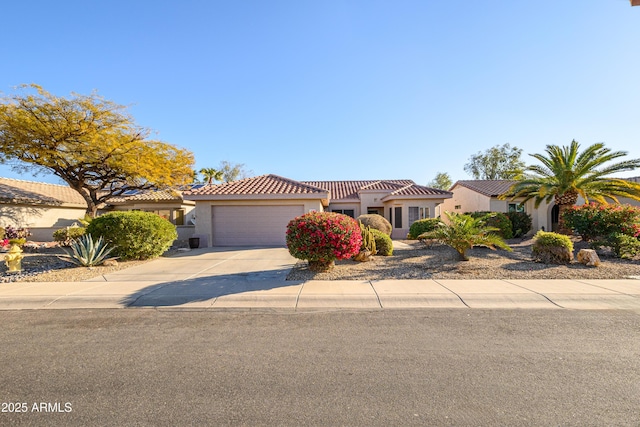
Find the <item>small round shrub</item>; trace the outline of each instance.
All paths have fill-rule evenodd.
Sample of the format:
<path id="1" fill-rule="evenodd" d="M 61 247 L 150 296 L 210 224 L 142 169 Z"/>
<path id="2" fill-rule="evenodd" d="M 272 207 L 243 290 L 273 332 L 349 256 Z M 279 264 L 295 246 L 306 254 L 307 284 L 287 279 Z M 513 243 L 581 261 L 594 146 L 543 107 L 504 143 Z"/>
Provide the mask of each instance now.
<path id="1" fill-rule="evenodd" d="M 375 239 L 376 245 L 377 254 L 384 256 L 391 256 L 393 253 L 393 246 L 392 239 L 387 234 L 376 229 L 371 229 Z"/>
<path id="2" fill-rule="evenodd" d="M 513 237 L 521 237 L 527 234 L 531 230 L 532 224 L 532 220 L 531 215 L 525 212 L 519 212 L 513 211 L 506 214 L 511 222 L 513 234 Z"/>
<path id="3" fill-rule="evenodd" d="M 533 257 L 535 261 L 550 264 L 569 264 L 573 259 L 573 244 L 571 240 L 568 236 L 552 232 L 538 231 L 534 237 L 534 243 L 532 249 Z"/>
<path id="4" fill-rule="evenodd" d="M 349 259 L 360 252 L 362 239 L 360 225 L 356 220 L 346 215 L 329 212 L 310 212 L 290 220 L 287 226 L 286 241 L 290 254 L 296 258 L 309 261 L 309 266 L 312 271 L 326 271 L 332 268 L 336 259 Z"/>
<path id="5" fill-rule="evenodd" d="M 411 224 L 409 232 L 406 238 L 414 240 L 419 238 L 417 237 L 424 233 L 433 231 L 437 227 L 440 222 L 439 218 L 427 218 L 418 220 Z"/>
<path id="6" fill-rule="evenodd" d="M 166 251 L 177 237 L 177 232 L 175 226 L 165 219 L 151 212 L 135 211 L 112 212 L 93 219 L 86 229 L 86 233 L 90 234 L 96 238 L 103 237 L 104 241 L 116 247 L 111 254 L 124 260 L 141 259 L 147 259 L 157 257 Z"/>
<path id="7" fill-rule="evenodd" d="M 500 230 L 495 233 L 504 239 L 510 239 L 513 237 L 512 224 L 510 220 L 505 213 L 497 212 L 493 212 L 479 211 L 470 213 L 468 214 L 474 218 L 480 218 L 484 221 L 486 226 L 498 228 Z"/>
<path id="8" fill-rule="evenodd" d="M 364 226 L 368 226 L 372 229 L 378 230 L 390 236 L 392 232 L 392 226 L 388 220 L 382 216 L 378 214 L 362 214 L 356 220 L 361 222 Z"/>
<path id="9" fill-rule="evenodd" d="M 608 246 L 616 257 L 624 259 L 632 259 L 639 255 L 640 255 L 640 241 L 637 237 L 631 236 L 621 233 L 613 233 L 603 239 L 593 242 L 592 246 L 597 249 L 603 246 Z"/>
<path id="10" fill-rule="evenodd" d="M 71 246 L 72 242 L 85 234 L 85 228 L 83 227 L 72 226 L 56 230 L 53 234 L 54 241 L 58 242 L 61 246 Z"/>

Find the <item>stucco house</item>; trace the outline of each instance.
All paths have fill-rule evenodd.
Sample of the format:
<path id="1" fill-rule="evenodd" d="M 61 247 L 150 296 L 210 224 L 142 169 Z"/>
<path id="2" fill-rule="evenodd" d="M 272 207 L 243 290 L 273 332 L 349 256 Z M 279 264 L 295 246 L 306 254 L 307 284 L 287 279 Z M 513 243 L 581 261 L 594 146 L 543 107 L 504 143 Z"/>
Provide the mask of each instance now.
<path id="1" fill-rule="evenodd" d="M 32 235 L 30 239 L 38 241 L 51 241 L 54 230 L 71 225 L 85 214 L 87 205 L 83 198 L 75 191 L 68 186 L 5 178 L 0 178 L 0 227 L 12 226 L 29 228 Z"/>
<path id="2" fill-rule="evenodd" d="M 51 241 L 55 230 L 72 225 L 85 215 L 88 206 L 80 194 L 68 186 L 4 178 L 0 178 L 0 227 L 10 226 L 30 228 L 31 235 L 30 239 L 36 241 Z M 98 214 L 116 210 L 140 210 L 156 213 L 176 225 L 178 233 L 178 240 L 185 240 L 192 236 L 195 229 L 193 215 L 195 202 L 183 199 L 179 191 L 133 191 L 109 200 L 108 204 L 99 209 Z"/>
<path id="3" fill-rule="evenodd" d="M 284 245 L 286 226 L 291 219 L 313 210 L 338 212 L 354 217 L 368 213 L 377 213 L 386 217 L 393 225 L 393 238 L 405 238 L 411 223 L 417 219 L 435 216 L 436 207 L 452 194 L 448 192 L 421 186 L 410 180 L 323 181 L 298 181 L 270 174 L 217 185 L 208 185 L 185 192 L 185 199 L 196 201 L 196 236 L 200 237 L 202 246 Z"/>
<path id="4" fill-rule="evenodd" d="M 558 208 L 553 201 L 549 203 L 541 203 L 536 209 L 534 200 L 530 200 L 523 204 L 517 199 L 513 201 L 509 199 L 500 200 L 499 196 L 507 191 L 517 181 L 505 180 L 462 180 L 455 183 L 450 189 L 453 195 L 442 204 L 440 208 L 442 212 L 447 211 L 461 213 L 478 211 L 507 212 L 514 210 L 523 211 L 531 215 L 532 219 L 532 229 L 529 233 L 534 233 L 539 230 L 556 231 L 558 222 Z M 639 206 L 640 202 L 631 199 L 619 198 L 620 203 L 624 203 Z M 639 182 L 640 178 L 626 178 L 631 181 Z M 580 197 L 577 203 L 579 205 L 583 204 L 585 200 Z"/>

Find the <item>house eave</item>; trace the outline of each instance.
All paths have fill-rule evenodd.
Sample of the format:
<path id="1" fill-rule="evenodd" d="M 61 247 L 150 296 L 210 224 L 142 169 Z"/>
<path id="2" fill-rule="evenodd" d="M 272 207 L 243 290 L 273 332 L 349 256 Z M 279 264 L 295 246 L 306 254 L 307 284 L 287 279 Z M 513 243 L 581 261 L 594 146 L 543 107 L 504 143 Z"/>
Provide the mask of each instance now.
<path id="1" fill-rule="evenodd" d="M 328 206 L 329 202 L 328 193 L 323 195 L 315 194 L 240 194 L 218 195 L 185 195 L 185 200 L 191 200 L 196 202 L 201 201 L 226 201 L 239 200 L 239 201 L 254 200 L 320 200 L 324 206 Z"/>
<path id="2" fill-rule="evenodd" d="M 388 195 L 380 199 L 385 202 L 396 200 L 426 200 L 424 199 L 433 200 L 438 200 L 438 199 L 442 200 L 452 198 L 453 194 L 436 194 L 432 195 Z"/>

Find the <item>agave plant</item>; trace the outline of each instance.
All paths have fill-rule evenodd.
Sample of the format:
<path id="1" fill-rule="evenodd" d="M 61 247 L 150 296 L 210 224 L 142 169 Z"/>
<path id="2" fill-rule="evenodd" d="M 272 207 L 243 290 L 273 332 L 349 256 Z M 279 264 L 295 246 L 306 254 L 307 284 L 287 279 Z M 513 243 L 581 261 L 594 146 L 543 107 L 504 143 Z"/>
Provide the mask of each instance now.
<path id="1" fill-rule="evenodd" d="M 108 258 L 109 253 L 115 248 L 113 247 L 108 247 L 107 243 L 103 240 L 102 236 L 95 242 L 90 234 L 85 234 L 74 240 L 70 246 L 73 253 L 67 253 L 69 260 L 74 264 L 88 267 L 100 265 L 106 260 L 113 258 Z"/>
<path id="2" fill-rule="evenodd" d="M 442 222 L 433 230 L 422 234 L 417 238 L 422 239 L 431 239 L 454 248 L 457 252 L 460 260 L 467 261 L 470 260 L 465 253 L 476 245 L 485 246 L 493 250 L 497 247 L 508 251 L 512 250 L 501 237 L 494 233 L 500 230 L 495 227 L 487 226 L 482 218 L 477 218 L 467 215 L 445 212 L 449 221 L 449 225 Z"/>

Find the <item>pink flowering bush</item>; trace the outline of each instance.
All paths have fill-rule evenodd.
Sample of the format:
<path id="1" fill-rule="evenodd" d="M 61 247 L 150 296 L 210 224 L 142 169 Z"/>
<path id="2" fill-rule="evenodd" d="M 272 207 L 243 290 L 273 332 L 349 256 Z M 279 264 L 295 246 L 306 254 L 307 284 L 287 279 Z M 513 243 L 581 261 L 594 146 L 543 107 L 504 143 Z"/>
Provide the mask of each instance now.
<path id="1" fill-rule="evenodd" d="M 362 240 L 360 227 L 356 220 L 343 214 L 324 212 L 311 212 L 293 219 L 288 223 L 286 234 L 286 243 L 291 255 L 299 259 L 308 260 L 310 268 L 315 271 L 325 271 L 332 268 L 336 259 L 349 259 L 359 252 Z"/>

